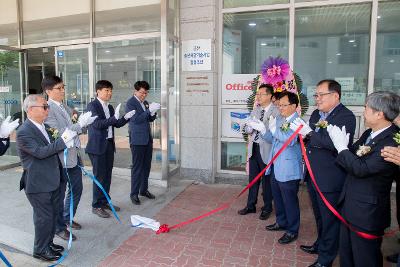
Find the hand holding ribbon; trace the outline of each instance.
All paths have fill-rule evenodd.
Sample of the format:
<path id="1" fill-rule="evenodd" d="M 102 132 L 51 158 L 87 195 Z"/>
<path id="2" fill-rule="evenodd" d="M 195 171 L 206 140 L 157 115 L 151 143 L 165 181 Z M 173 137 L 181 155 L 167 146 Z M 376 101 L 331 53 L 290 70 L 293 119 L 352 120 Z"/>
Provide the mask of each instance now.
<path id="1" fill-rule="evenodd" d="M 306 122 L 299 118 L 295 118 L 291 124 L 290 122 L 290 129 L 294 131 L 296 131 L 300 125 L 304 125 L 303 126 L 299 133 L 304 137 L 305 136 L 311 132 L 312 130 Z"/>

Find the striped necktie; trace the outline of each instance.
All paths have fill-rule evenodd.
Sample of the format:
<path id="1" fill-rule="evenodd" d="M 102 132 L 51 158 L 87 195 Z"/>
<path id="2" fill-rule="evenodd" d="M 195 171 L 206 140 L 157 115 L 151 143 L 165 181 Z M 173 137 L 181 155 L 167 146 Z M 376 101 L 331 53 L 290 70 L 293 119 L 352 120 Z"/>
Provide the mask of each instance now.
<path id="1" fill-rule="evenodd" d="M 262 109 L 260 117 L 260 121 L 263 121 L 264 116 L 265 112 L 265 111 L 266 110 Z M 258 130 L 255 136 L 254 141 L 254 142 L 258 141 L 260 132 Z"/>

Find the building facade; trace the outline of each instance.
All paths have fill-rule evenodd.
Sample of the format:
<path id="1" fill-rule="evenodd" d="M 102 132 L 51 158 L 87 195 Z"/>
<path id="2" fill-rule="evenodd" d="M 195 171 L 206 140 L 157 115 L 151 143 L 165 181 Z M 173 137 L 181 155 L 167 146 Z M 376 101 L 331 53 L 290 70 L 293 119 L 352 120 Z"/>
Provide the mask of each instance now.
<path id="1" fill-rule="evenodd" d="M 325 78 L 336 78 L 343 86 L 343 102 L 353 110 L 357 117 L 357 133 L 364 128 L 362 114 L 365 96 L 376 90 L 389 90 L 400 93 L 400 1 L 360 0 L 195 0 L 118 0 L 114 1 L 96 0 L 2 0 L 0 6 L 0 114 L 25 118 L 20 106 L 27 93 L 40 93 L 40 81 L 44 75 L 55 74 L 62 76 L 66 85 L 67 104 L 82 112 L 89 101 L 95 97 L 94 84 L 99 79 L 109 79 L 114 85 L 112 104 L 124 103 L 132 95 L 134 82 L 141 79 L 149 81 L 151 88 L 149 100 L 160 102 L 162 106 L 160 117 L 151 127 L 155 138 L 151 179 L 162 185 L 167 185 L 170 177 L 176 173 L 185 178 L 198 179 L 208 183 L 240 180 L 245 176 L 246 156 L 246 145 L 236 127 L 247 114 L 246 99 L 251 90 L 250 83 L 259 72 L 262 62 L 270 56 L 280 56 L 288 60 L 293 69 L 303 80 L 302 92 L 307 95 L 310 103 L 308 114 L 314 109 L 312 94 L 318 81 Z M 130 156 L 127 128 L 117 129 L 117 151 L 115 163 L 117 171 L 129 173 Z M 7 154 L 16 157 L 14 145 Z M 83 146 L 86 137 L 82 135 Z"/>

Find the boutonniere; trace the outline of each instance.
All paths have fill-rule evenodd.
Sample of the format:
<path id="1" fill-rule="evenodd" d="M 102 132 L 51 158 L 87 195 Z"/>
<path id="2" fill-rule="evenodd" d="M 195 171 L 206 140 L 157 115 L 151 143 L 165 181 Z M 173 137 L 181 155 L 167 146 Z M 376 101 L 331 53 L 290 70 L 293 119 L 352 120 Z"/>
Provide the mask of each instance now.
<path id="1" fill-rule="evenodd" d="M 290 127 L 290 123 L 288 122 L 283 123 L 280 127 L 280 129 L 284 132 L 288 131 Z"/>
<path id="2" fill-rule="evenodd" d="M 356 155 L 360 157 L 365 155 L 369 153 L 371 150 L 371 146 L 365 145 L 360 145 L 357 151 L 356 150 Z"/>
<path id="3" fill-rule="evenodd" d="M 398 145 L 400 145 L 400 132 L 399 132 L 395 134 L 393 138 Z"/>
<path id="4" fill-rule="evenodd" d="M 143 103 L 146 109 L 149 109 L 149 103 L 147 101 Z"/>
<path id="5" fill-rule="evenodd" d="M 57 139 L 59 137 L 59 133 L 58 129 L 54 128 L 48 128 L 48 131 L 51 135 L 53 139 Z"/>
<path id="6" fill-rule="evenodd" d="M 73 116 L 72 114 L 71 119 L 72 123 L 74 123 L 74 124 L 78 122 L 78 114 L 77 113 L 73 113 Z"/>
<path id="7" fill-rule="evenodd" d="M 320 128 L 324 129 L 322 128 L 327 128 L 328 124 L 328 121 L 324 120 L 322 120 L 318 121 L 315 125 L 316 127 Z"/>

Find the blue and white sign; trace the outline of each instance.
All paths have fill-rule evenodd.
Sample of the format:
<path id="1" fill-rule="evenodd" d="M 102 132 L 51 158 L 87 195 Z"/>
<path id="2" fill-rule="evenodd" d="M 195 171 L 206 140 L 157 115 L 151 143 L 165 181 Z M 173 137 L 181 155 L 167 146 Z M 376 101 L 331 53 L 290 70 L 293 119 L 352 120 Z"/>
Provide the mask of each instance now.
<path id="1" fill-rule="evenodd" d="M 199 39 L 195 40 L 182 41 L 182 71 L 206 71 L 211 70 L 211 58 L 212 60 L 211 51 L 211 39 Z"/>
<path id="2" fill-rule="evenodd" d="M 63 58 L 64 56 L 64 51 L 57 51 L 57 57 L 59 58 Z"/>

